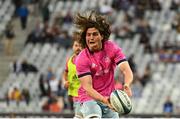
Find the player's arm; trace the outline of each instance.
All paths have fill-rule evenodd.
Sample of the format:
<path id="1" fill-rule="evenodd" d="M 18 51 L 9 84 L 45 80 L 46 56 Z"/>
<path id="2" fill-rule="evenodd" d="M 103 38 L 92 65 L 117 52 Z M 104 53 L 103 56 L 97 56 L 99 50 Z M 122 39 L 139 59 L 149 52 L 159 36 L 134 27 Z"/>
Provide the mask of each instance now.
<path id="1" fill-rule="evenodd" d="M 107 104 L 110 108 L 112 108 L 108 100 L 108 97 L 105 97 L 103 96 L 94 89 L 92 85 L 92 79 L 91 75 L 87 75 L 79 78 L 81 82 L 82 87 L 83 87 L 89 96 L 96 100 L 105 103 L 103 104 Z"/>
<path id="2" fill-rule="evenodd" d="M 128 62 L 126 61 L 122 62 L 118 65 L 120 67 L 120 71 L 123 73 L 124 77 L 124 89 L 126 93 L 130 96 L 132 96 L 132 92 L 130 87 L 132 83 L 133 79 L 133 74 Z"/>
<path id="3" fill-rule="evenodd" d="M 68 78 L 67 79 L 68 75 L 68 72 L 65 70 L 63 73 L 63 83 L 65 88 L 67 89 L 69 85 Z"/>
<path id="4" fill-rule="evenodd" d="M 69 85 L 68 78 L 68 59 L 66 62 L 66 66 L 64 71 L 63 74 L 63 78 L 62 76 L 64 87 L 67 89 Z"/>

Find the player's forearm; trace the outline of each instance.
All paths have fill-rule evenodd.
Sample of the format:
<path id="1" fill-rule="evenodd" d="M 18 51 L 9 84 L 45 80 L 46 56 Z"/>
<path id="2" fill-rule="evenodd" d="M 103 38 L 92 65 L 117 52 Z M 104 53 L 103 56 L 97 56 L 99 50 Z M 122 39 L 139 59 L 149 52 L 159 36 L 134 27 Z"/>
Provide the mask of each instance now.
<path id="1" fill-rule="evenodd" d="M 133 80 L 133 74 L 131 69 L 128 63 L 129 62 L 124 62 L 118 66 L 120 66 L 121 73 L 122 71 L 124 78 L 124 83 L 129 86 L 129 84 L 130 86 Z"/>
<path id="2" fill-rule="evenodd" d="M 88 76 L 85 76 L 81 78 L 80 79 L 82 87 L 83 87 L 89 96 L 93 98 L 93 99 L 98 101 L 105 102 L 106 98 L 99 93 L 93 88 L 92 83 L 92 77 L 90 75 L 86 75 Z"/>
<path id="3" fill-rule="evenodd" d="M 65 88 L 68 88 L 69 85 L 68 80 L 68 73 L 65 71 L 64 70 L 62 83 Z"/>
<path id="4" fill-rule="evenodd" d="M 127 71 L 125 71 L 123 72 L 124 76 L 124 81 L 125 85 L 129 85 L 130 86 L 133 80 L 133 74 L 131 70 Z"/>
<path id="5" fill-rule="evenodd" d="M 105 103 L 106 99 L 106 98 L 99 93 L 97 91 L 90 87 L 86 87 L 85 89 L 89 96 L 98 101 L 100 101 L 104 103 Z"/>
<path id="6" fill-rule="evenodd" d="M 67 78 L 67 73 L 68 72 L 64 71 L 63 76 L 63 80 L 64 82 L 69 80 Z"/>

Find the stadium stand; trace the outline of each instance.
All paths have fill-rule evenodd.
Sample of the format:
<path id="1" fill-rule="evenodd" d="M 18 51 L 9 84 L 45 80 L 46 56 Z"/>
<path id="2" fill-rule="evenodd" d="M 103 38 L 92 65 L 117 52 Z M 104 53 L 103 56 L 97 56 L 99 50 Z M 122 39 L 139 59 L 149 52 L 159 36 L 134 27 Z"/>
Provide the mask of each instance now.
<path id="1" fill-rule="evenodd" d="M 48 95 L 41 97 L 41 91 L 39 85 L 39 81 L 42 74 L 47 74 L 48 67 L 51 67 L 53 70 L 52 74 L 56 75 L 56 80 L 61 81 L 61 75 L 64 69 L 66 58 L 71 55 L 72 52 L 70 48 L 71 42 L 71 36 L 74 29 L 72 23 L 73 15 L 77 12 L 92 9 L 96 10 L 108 16 L 112 24 L 112 33 L 111 38 L 121 47 L 128 58 L 133 55 L 134 60 L 137 72 L 134 72 L 134 79 L 139 83 L 138 86 L 142 86 L 142 91 L 137 92 L 137 87 L 132 91 L 138 95 L 132 97 L 133 107 L 134 107 L 130 115 L 138 117 L 140 115 L 146 117 L 164 117 L 163 106 L 167 96 L 169 96 L 174 105 L 174 111 L 171 116 L 179 117 L 178 105 L 180 105 L 180 96 L 178 83 L 180 83 L 179 76 L 180 65 L 178 62 L 177 54 L 174 55 L 175 62 L 168 61 L 164 62 L 160 57 L 162 51 L 167 41 L 179 48 L 179 41 L 178 37 L 180 33 L 177 29 L 179 27 L 180 23 L 178 7 L 174 7 L 180 4 L 174 0 L 165 0 L 167 1 L 159 0 L 135 0 L 133 1 L 129 0 L 125 1 L 121 0 L 119 4 L 117 0 L 69 0 L 65 1 L 59 0 L 52 0 L 48 2 L 48 9 L 50 13 L 50 19 L 44 22 L 40 22 L 38 27 L 33 29 L 31 36 L 26 39 L 34 38 L 25 43 L 24 49 L 21 53 L 17 60 L 21 67 L 22 60 L 26 59 L 29 64 L 33 64 L 38 70 L 37 72 L 28 72 L 28 73 L 9 71 L 9 75 L 0 88 L 0 112 L 2 116 L 6 116 L 12 112 L 19 114 L 20 117 L 28 115 L 34 117 L 52 116 L 42 108 L 49 99 Z M 10 5 L 12 4 L 10 0 L 3 1 L 0 1 L 0 33 L 2 34 L 8 22 L 13 15 L 15 8 Z M 30 92 L 30 101 L 28 104 L 24 101 L 8 101 L 8 94 L 15 86 L 21 91 L 25 88 Z M 56 112 L 53 116 L 64 117 L 72 117 L 73 112 L 70 111 L 68 107 L 67 95 L 65 93 L 59 101 L 64 104 L 59 112 L 60 115 L 56 115 Z M 60 84 L 60 90 L 65 92 Z M 135 82 L 132 86 L 136 86 Z M 173 47 L 169 50 L 172 51 Z M 70 116 L 66 115 L 67 112 Z M 44 32 L 45 36 L 42 35 Z"/>

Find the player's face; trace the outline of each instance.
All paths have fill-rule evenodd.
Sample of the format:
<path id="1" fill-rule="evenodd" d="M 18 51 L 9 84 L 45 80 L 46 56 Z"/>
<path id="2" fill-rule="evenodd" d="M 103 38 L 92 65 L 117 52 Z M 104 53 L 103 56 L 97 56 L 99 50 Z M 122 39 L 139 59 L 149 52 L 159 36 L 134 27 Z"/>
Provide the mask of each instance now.
<path id="1" fill-rule="evenodd" d="M 95 28 L 88 28 L 86 32 L 86 43 L 90 51 L 97 51 L 101 50 L 102 46 L 102 43 L 103 37 L 100 33 L 99 30 L 98 30 Z"/>
<path id="2" fill-rule="evenodd" d="M 76 55 L 78 55 L 82 49 L 81 44 L 76 41 L 75 41 L 73 45 L 73 50 Z"/>

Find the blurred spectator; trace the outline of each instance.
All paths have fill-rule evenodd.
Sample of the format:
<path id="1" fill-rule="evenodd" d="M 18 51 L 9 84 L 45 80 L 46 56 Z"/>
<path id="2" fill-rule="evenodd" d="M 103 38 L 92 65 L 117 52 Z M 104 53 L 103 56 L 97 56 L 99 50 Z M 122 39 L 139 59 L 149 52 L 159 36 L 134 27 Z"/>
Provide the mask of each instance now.
<path id="1" fill-rule="evenodd" d="M 172 24 L 172 28 L 176 30 L 176 31 L 180 33 L 179 27 L 180 25 L 180 12 L 176 14 L 173 19 Z"/>
<path id="2" fill-rule="evenodd" d="M 54 39 L 55 35 L 57 32 L 56 33 L 56 28 L 54 28 L 54 25 L 51 29 L 48 24 L 49 23 L 45 23 L 44 25 L 44 29 L 43 29 L 41 41 L 40 41 L 42 44 L 47 43 L 53 44 L 54 43 Z"/>
<path id="3" fill-rule="evenodd" d="M 131 27 L 132 25 L 131 26 L 132 20 L 133 20 L 131 14 L 130 16 L 128 12 L 124 12 L 123 15 L 123 19 L 121 20 L 123 20 L 121 24 L 119 25 L 115 25 L 113 29 L 112 27 L 112 30 L 115 34 L 116 38 L 124 39 L 128 38 L 132 38 L 134 34 L 133 28 Z M 116 19 L 116 17 L 113 18 Z"/>
<path id="4" fill-rule="evenodd" d="M 66 94 L 66 90 L 67 91 L 62 85 L 62 80 L 59 80 L 58 87 L 58 95 L 59 97 L 63 97 L 64 98 Z"/>
<path id="5" fill-rule="evenodd" d="M 29 74 L 27 73 L 32 72 L 37 73 L 38 71 L 37 67 L 34 65 L 30 63 L 28 63 L 26 59 L 24 59 L 21 64 L 21 68 L 23 68 L 20 70 L 26 74 Z"/>
<path id="6" fill-rule="evenodd" d="M 136 63 L 135 63 L 134 59 L 134 55 L 131 55 L 128 60 L 130 67 L 133 73 L 136 73 L 137 71 Z"/>
<path id="7" fill-rule="evenodd" d="M 55 113 L 60 112 L 61 112 L 63 108 L 63 104 L 60 102 L 58 101 L 61 101 L 57 99 L 57 97 L 50 96 L 48 100 L 46 101 L 45 102 L 42 107 L 43 111 L 57 112 Z"/>
<path id="8" fill-rule="evenodd" d="M 51 80 L 51 78 L 55 75 L 53 71 L 52 67 L 48 67 L 47 72 L 45 75 L 45 80 L 49 80 L 47 81 Z"/>
<path id="9" fill-rule="evenodd" d="M 15 15 L 18 15 L 18 10 L 22 4 L 24 2 L 21 0 L 12 0 L 12 1 L 15 6 Z"/>
<path id="10" fill-rule="evenodd" d="M 64 105 L 61 107 L 66 108 L 68 107 L 68 104 L 66 104 L 70 102 L 66 102 L 66 99 L 64 99 L 68 97 L 66 97 L 67 91 L 63 86 L 62 81 L 63 80 L 59 80 L 58 86 L 58 90 L 57 95 L 58 93 L 58 98 L 60 105 Z"/>
<path id="11" fill-rule="evenodd" d="M 50 79 L 51 80 L 53 80 L 54 77 L 55 79 L 55 75 L 53 71 L 52 67 L 48 67 L 47 72 L 43 74 L 40 75 L 39 82 L 39 87 L 41 92 L 40 97 L 48 96 L 52 94 L 49 94 L 52 92 L 50 91 L 55 89 L 54 88 L 58 88 L 58 85 L 57 87 L 50 87 Z M 51 81 L 52 84 L 51 85 L 53 85 L 53 82 L 54 81 Z M 52 88 L 54 89 L 50 89 Z"/>
<path id="12" fill-rule="evenodd" d="M 120 6 L 121 2 L 120 0 L 113 0 L 112 2 L 112 6 L 111 4 L 112 8 L 113 8 L 118 11 L 120 10 Z"/>
<path id="13" fill-rule="evenodd" d="M 70 48 L 71 48 L 72 40 L 73 39 L 69 36 L 67 31 L 63 31 L 60 35 L 55 38 L 55 42 L 57 43 L 61 46 L 67 49 Z"/>
<path id="14" fill-rule="evenodd" d="M 147 0 L 136 0 L 134 3 L 135 8 L 134 12 L 135 18 L 140 18 L 140 19 L 144 18 L 145 12 L 147 8 L 148 3 Z"/>
<path id="15" fill-rule="evenodd" d="M 30 43 L 34 44 L 38 43 L 40 38 L 35 34 L 38 32 L 33 31 L 31 32 L 30 33 L 27 37 L 27 39 L 25 43 L 26 46 L 29 42 Z"/>
<path id="16" fill-rule="evenodd" d="M 116 34 L 116 37 L 119 38 L 124 39 L 128 38 L 132 38 L 133 34 L 133 33 L 129 27 L 128 25 L 123 25 L 122 27 L 115 29 L 116 31 L 115 30 Z"/>
<path id="17" fill-rule="evenodd" d="M 49 105 L 49 108 L 50 112 L 60 112 L 61 110 L 60 105 L 59 107 L 58 102 L 59 101 L 55 100 Z"/>
<path id="18" fill-rule="evenodd" d="M 58 23 L 54 23 L 51 27 L 51 32 L 54 37 L 60 34 L 60 27 Z"/>
<path id="19" fill-rule="evenodd" d="M 14 61 L 10 63 L 10 70 L 15 73 L 17 74 L 21 72 L 21 63 L 15 59 Z"/>
<path id="20" fill-rule="evenodd" d="M 159 1 L 160 0 L 149 0 L 149 5 L 150 3 L 151 10 L 160 11 L 162 9 L 160 4 Z"/>
<path id="21" fill-rule="evenodd" d="M 65 16 L 64 16 L 63 20 L 65 24 L 71 24 L 73 20 L 72 16 L 70 11 L 69 10 Z"/>
<path id="22" fill-rule="evenodd" d="M 24 4 L 20 6 L 17 11 L 19 18 L 20 16 L 21 27 L 23 30 L 26 29 L 27 21 L 28 19 L 29 11 L 26 5 Z"/>
<path id="23" fill-rule="evenodd" d="M 111 4 L 112 8 L 113 8 L 118 11 L 121 10 L 128 11 L 131 5 L 131 0 L 113 0 L 112 2 L 112 6 Z"/>
<path id="24" fill-rule="evenodd" d="M 123 21 L 127 24 L 128 24 L 132 23 L 133 19 L 132 15 L 131 15 L 127 12 L 125 12 L 124 15 Z"/>
<path id="25" fill-rule="evenodd" d="M 151 77 L 151 72 L 150 65 L 148 64 L 145 69 L 144 75 L 140 78 L 140 81 L 143 86 L 143 87 L 150 81 Z"/>
<path id="26" fill-rule="evenodd" d="M 165 40 L 163 45 L 163 49 L 161 50 L 166 50 L 173 49 L 173 45 L 171 41 L 170 43 L 170 40 Z"/>
<path id="27" fill-rule="evenodd" d="M 10 89 L 8 93 L 8 100 L 10 101 L 14 101 L 18 102 L 21 101 L 22 97 L 21 91 L 16 87 L 15 86 L 12 90 Z"/>
<path id="28" fill-rule="evenodd" d="M 28 89 L 26 88 L 25 87 L 22 91 L 22 100 L 23 100 L 27 103 L 25 104 L 29 104 L 30 100 L 30 93 Z"/>
<path id="29" fill-rule="evenodd" d="M 6 36 L 5 41 L 5 50 L 4 50 L 6 55 L 12 55 L 13 51 L 13 43 L 15 35 L 14 27 L 13 27 L 12 23 L 9 23 L 6 28 L 5 31 L 5 38 Z"/>
<path id="30" fill-rule="evenodd" d="M 180 103 L 176 104 L 176 113 L 179 114 L 180 114 Z"/>
<path id="31" fill-rule="evenodd" d="M 22 72 L 26 74 L 29 74 L 27 73 L 32 72 L 37 73 L 38 71 L 37 67 L 34 65 L 30 63 L 29 64 L 25 58 L 22 62 L 20 62 L 16 60 L 13 61 L 10 65 L 10 70 L 13 72 L 18 74 L 18 73 Z"/>
<path id="32" fill-rule="evenodd" d="M 139 97 L 141 93 L 142 88 L 141 90 L 142 84 L 138 84 L 140 83 L 139 78 L 137 71 L 137 66 L 134 60 L 134 55 L 133 54 L 129 56 L 131 57 L 128 58 L 128 62 L 131 69 L 133 73 L 134 80 L 138 80 L 139 81 L 134 81 L 132 87 L 133 85 L 132 90 L 135 92 L 133 93 L 135 97 Z M 136 90 L 137 88 L 137 92 Z"/>
<path id="33" fill-rule="evenodd" d="M 140 43 L 144 44 L 148 44 L 148 43 L 150 39 L 147 33 L 144 32 L 140 34 Z"/>
<path id="34" fill-rule="evenodd" d="M 143 87 L 139 80 L 138 79 L 134 79 L 133 81 L 132 88 L 133 97 L 136 98 L 141 98 L 142 93 L 143 89 Z"/>
<path id="35" fill-rule="evenodd" d="M 180 45 L 180 21 L 177 26 L 177 37 L 176 41 L 177 39 L 177 43 L 176 46 L 177 44 L 179 49 Z"/>
<path id="36" fill-rule="evenodd" d="M 144 32 L 140 34 L 140 43 L 144 44 L 145 51 L 143 52 L 148 53 L 152 53 L 153 51 L 153 50 L 150 44 L 150 35 L 147 35 L 149 34 Z"/>
<path id="37" fill-rule="evenodd" d="M 106 1 L 104 4 L 100 5 L 100 6 L 99 10 L 101 14 L 107 14 L 107 15 L 113 12 L 113 10 L 111 6 L 110 7 Z"/>
<path id="38" fill-rule="evenodd" d="M 149 35 L 152 33 L 152 30 L 150 26 L 148 21 L 147 20 L 142 18 L 143 19 L 138 19 L 137 22 L 136 33 L 144 34 Z"/>
<path id="39" fill-rule="evenodd" d="M 40 2 L 40 0 L 25 0 L 25 3 L 28 4 L 28 8 L 30 13 L 31 14 L 35 16 L 39 13 L 39 10 L 38 5 Z"/>
<path id="40" fill-rule="evenodd" d="M 34 44 L 43 42 L 42 41 L 42 37 L 44 24 L 42 23 L 38 20 L 36 23 L 35 27 L 30 33 L 27 37 L 25 44 L 26 45 L 29 43 L 33 43 Z"/>
<path id="41" fill-rule="evenodd" d="M 53 96 L 57 97 L 58 103 L 57 101 L 58 105 L 62 105 L 60 107 L 64 108 L 62 107 L 67 108 L 64 106 L 68 106 L 67 105 L 65 101 L 66 90 L 67 89 L 63 88 L 62 84 L 62 80 L 58 80 L 54 75 L 51 80 L 49 82 L 50 89 L 51 93 L 50 91 L 50 96 L 55 97 Z"/>
<path id="42" fill-rule="evenodd" d="M 174 10 L 178 12 L 180 9 L 180 1 L 178 0 L 172 0 L 171 3 L 170 10 Z"/>
<path id="43" fill-rule="evenodd" d="M 58 90 L 59 80 L 54 76 L 56 75 L 52 75 L 49 81 L 50 90 L 50 94 L 54 96 L 58 96 Z"/>
<path id="44" fill-rule="evenodd" d="M 170 96 L 167 96 L 166 100 L 163 105 L 163 111 L 168 118 L 171 114 L 172 114 L 174 109 L 173 110 L 174 106 L 173 103 L 170 98 Z"/>
<path id="45" fill-rule="evenodd" d="M 128 11 L 131 5 L 131 4 L 130 0 L 118 0 L 121 1 L 120 6 L 121 10 Z"/>
<path id="46" fill-rule="evenodd" d="M 39 83 L 40 93 L 41 91 L 40 97 L 48 96 L 49 92 L 50 87 L 49 89 L 49 83 L 46 83 L 48 82 L 44 79 L 44 75 L 42 74 L 41 74 L 39 79 Z"/>
<path id="47" fill-rule="evenodd" d="M 150 42 L 146 42 L 144 45 L 145 51 L 143 52 L 152 54 L 154 50 L 153 49 L 151 45 L 150 46 Z"/>
<path id="48" fill-rule="evenodd" d="M 50 11 L 48 5 L 49 5 L 49 1 L 43 3 L 45 4 L 42 6 L 42 15 L 43 21 L 44 23 L 49 21 L 50 15 Z"/>

